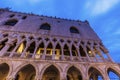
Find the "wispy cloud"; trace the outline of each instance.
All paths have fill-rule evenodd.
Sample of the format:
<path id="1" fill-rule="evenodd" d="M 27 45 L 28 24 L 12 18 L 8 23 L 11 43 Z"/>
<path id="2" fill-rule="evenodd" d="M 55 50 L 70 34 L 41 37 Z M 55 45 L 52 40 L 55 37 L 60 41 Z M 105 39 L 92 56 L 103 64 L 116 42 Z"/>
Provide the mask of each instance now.
<path id="1" fill-rule="evenodd" d="M 90 0 L 86 2 L 85 7 L 87 10 L 90 10 L 90 13 L 93 15 L 98 15 L 104 13 L 105 13 L 115 6 L 116 4 L 120 2 L 120 0 Z"/>

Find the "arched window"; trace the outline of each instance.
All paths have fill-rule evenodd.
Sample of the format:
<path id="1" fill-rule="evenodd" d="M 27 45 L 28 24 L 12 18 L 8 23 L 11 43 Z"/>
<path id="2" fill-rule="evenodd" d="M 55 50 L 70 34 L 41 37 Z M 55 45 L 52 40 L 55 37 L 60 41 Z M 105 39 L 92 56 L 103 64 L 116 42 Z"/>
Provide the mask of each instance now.
<path id="1" fill-rule="evenodd" d="M 70 33 L 75 33 L 79 34 L 79 30 L 74 27 L 71 27 L 70 29 Z"/>
<path id="2" fill-rule="evenodd" d="M 120 80 L 120 75 L 114 70 L 110 68 L 107 70 L 108 75 L 110 80 Z"/>
<path id="3" fill-rule="evenodd" d="M 14 19 L 6 21 L 4 25 L 13 26 L 18 22 L 16 19 Z"/>
<path id="4" fill-rule="evenodd" d="M 46 30 L 50 30 L 51 28 L 51 26 L 49 24 L 45 23 L 41 25 L 40 28 L 41 29 Z"/>

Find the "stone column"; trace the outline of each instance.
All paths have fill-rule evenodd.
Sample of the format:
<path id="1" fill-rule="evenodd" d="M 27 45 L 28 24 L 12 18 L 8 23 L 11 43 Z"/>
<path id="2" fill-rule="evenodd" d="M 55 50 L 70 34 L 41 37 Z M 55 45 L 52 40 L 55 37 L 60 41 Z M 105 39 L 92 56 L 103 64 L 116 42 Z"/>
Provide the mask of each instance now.
<path id="1" fill-rule="evenodd" d="M 45 59 L 46 52 L 47 46 L 45 45 L 44 49 L 44 53 L 42 55 L 42 59 Z"/>
<path id="2" fill-rule="evenodd" d="M 6 80 L 15 80 L 15 75 L 11 74 L 12 75 L 8 75 L 6 78 Z"/>
<path id="3" fill-rule="evenodd" d="M 16 46 L 11 53 L 9 57 L 11 57 L 15 54 L 14 53 L 20 45 L 20 43 L 16 43 Z"/>
<path id="4" fill-rule="evenodd" d="M 90 58 L 86 50 L 86 45 L 84 45 L 83 47 L 83 51 L 84 50 L 87 57 L 88 61 L 90 61 Z"/>
<path id="5" fill-rule="evenodd" d="M 110 80 L 110 79 L 107 73 L 102 76 L 104 76 L 104 80 Z"/>
<path id="6" fill-rule="evenodd" d="M 79 47 L 75 50 L 77 50 L 80 62 L 81 61 L 82 61 L 79 49 Z"/>
<path id="7" fill-rule="evenodd" d="M 35 58 L 36 53 L 37 49 L 40 49 L 38 48 L 39 46 L 40 45 L 36 44 L 34 52 L 32 56 L 32 58 Z"/>
<path id="8" fill-rule="evenodd" d="M 69 48 L 70 54 L 70 59 L 73 60 L 72 51 L 71 45 Z"/>
<path id="9" fill-rule="evenodd" d="M 67 74 L 64 72 L 60 72 L 60 80 L 67 80 L 66 77 Z"/>
<path id="10" fill-rule="evenodd" d="M 97 62 L 98 60 L 94 51 L 93 46 L 94 48 L 93 42 L 90 46 L 90 49 L 92 53 L 96 60 Z"/>
<path id="11" fill-rule="evenodd" d="M 27 40 L 26 46 L 22 53 L 20 57 L 25 57 L 26 52 L 27 48 L 31 45 L 30 44 Z"/>
<path id="12" fill-rule="evenodd" d="M 98 50 L 101 56 L 103 61 L 105 61 L 105 60 L 102 54 L 100 49 L 97 47 L 96 49 Z"/>
<path id="13" fill-rule="evenodd" d="M 113 62 L 113 61 L 110 55 L 108 54 L 110 53 L 106 53 L 106 55 L 107 55 L 109 60 L 112 62 Z"/>
<path id="14" fill-rule="evenodd" d="M 84 73 L 86 74 L 83 74 L 82 80 L 89 80 L 89 78 L 88 73 Z"/>
<path id="15" fill-rule="evenodd" d="M 64 60 L 64 55 L 63 46 L 61 46 L 61 59 Z"/>
<path id="16" fill-rule="evenodd" d="M 52 55 L 52 60 L 56 59 L 55 58 L 55 46 L 53 46 Z"/>

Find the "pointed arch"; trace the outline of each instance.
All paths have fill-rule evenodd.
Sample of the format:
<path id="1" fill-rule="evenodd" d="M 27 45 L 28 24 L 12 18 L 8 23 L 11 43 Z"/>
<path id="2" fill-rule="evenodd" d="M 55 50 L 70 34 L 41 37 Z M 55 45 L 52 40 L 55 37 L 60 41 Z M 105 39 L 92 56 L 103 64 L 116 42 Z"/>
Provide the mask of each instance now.
<path id="1" fill-rule="evenodd" d="M 35 47 L 36 45 L 34 40 L 27 49 L 27 53 L 29 54 L 30 53 L 34 53 Z"/>
<path id="2" fill-rule="evenodd" d="M 80 73 L 79 69 L 75 68 L 77 67 L 72 66 L 68 69 L 67 74 L 66 76 L 67 80 L 83 80 L 81 72 Z"/>
<path id="3" fill-rule="evenodd" d="M 19 70 L 16 74 L 15 76 L 15 80 L 34 80 L 36 75 L 36 70 L 34 66 L 30 64 L 28 64 L 26 65 L 20 69 Z"/>
<path id="4" fill-rule="evenodd" d="M 36 53 L 36 54 L 40 55 L 38 54 L 43 54 L 44 52 L 44 42 L 41 42 L 38 47 Z"/>
<path id="5" fill-rule="evenodd" d="M 119 73 L 115 70 L 113 68 L 109 68 L 107 69 L 107 73 L 108 75 L 110 80 L 114 80 L 112 79 L 119 80 L 120 78 L 120 73 Z"/>
<path id="6" fill-rule="evenodd" d="M 78 56 L 78 53 L 76 48 L 73 44 L 72 46 L 72 56 Z"/>
<path id="7" fill-rule="evenodd" d="M 60 80 L 60 74 L 59 69 L 54 66 L 55 65 L 51 65 L 45 69 L 43 74 L 42 77 L 43 80 Z"/>
<path id="8" fill-rule="evenodd" d="M 26 46 L 27 41 L 25 40 L 22 42 L 21 42 L 16 51 L 18 54 L 21 54 L 24 50 Z"/>
<path id="9" fill-rule="evenodd" d="M 47 45 L 47 49 L 46 54 L 51 55 L 52 55 L 52 52 L 53 46 L 51 42 Z"/>
<path id="10" fill-rule="evenodd" d="M 63 52 L 64 50 L 64 55 L 66 56 L 70 56 L 70 53 L 69 48 L 67 44 L 65 44 L 64 47 Z"/>
<path id="11" fill-rule="evenodd" d="M 17 39 L 15 39 L 12 44 L 8 49 L 7 52 L 12 52 L 15 47 L 16 47 Z"/>
<path id="12" fill-rule="evenodd" d="M 26 57 L 31 58 L 32 57 L 36 46 L 35 41 L 33 41 L 27 49 L 26 52 Z"/>
<path id="13" fill-rule="evenodd" d="M 79 50 L 81 57 L 86 57 L 86 54 L 82 46 L 80 44 L 79 49 Z"/>
<path id="14" fill-rule="evenodd" d="M 1 64 L 0 65 L 0 80 L 5 80 L 10 70 L 9 65 L 7 63 L 3 63 Z"/>
<path id="15" fill-rule="evenodd" d="M 93 54 L 90 48 L 91 47 L 86 46 L 87 54 L 91 57 L 93 57 Z"/>
<path id="16" fill-rule="evenodd" d="M 55 49 L 55 59 L 59 59 L 61 55 L 61 51 L 62 53 L 61 48 L 61 47 L 59 43 L 57 43 Z"/>
<path id="17" fill-rule="evenodd" d="M 4 40 L 0 42 L 0 50 L 2 50 L 4 46 L 5 46 L 7 41 L 8 41 L 8 38 L 4 39 Z"/>
<path id="18" fill-rule="evenodd" d="M 98 80 L 99 79 L 104 80 L 104 78 L 101 72 L 95 68 L 94 67 L 90 67 L 88 71 L 89 80 Z"/>

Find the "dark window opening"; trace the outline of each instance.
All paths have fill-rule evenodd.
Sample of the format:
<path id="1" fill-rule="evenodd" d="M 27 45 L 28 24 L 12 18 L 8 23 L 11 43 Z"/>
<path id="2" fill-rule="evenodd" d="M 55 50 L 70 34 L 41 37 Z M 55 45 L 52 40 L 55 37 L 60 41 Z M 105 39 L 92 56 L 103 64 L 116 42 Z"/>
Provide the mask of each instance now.
<path id="1" fill-rule="evenodd" d="M 16 43 L 18 42 L 14 42 L 7 51 L 10 52 L 16 47 Z"/>
<path id="2" fill-rule="evenodd" d="M 53 41 L 56 42 L 57 40 L 58 39 L 54 38 Z"/>
<path id="3" fill-rule="evenodd" d="M 63 38 L 62 40 L 61 38 L 60 42 L 64 42 Z"/>
<path id="4" fill-rule="evenodd" d="M 47 48 L 53 49 L 52 48 L 52 44 L 50 43 Z"/>
<path id="5" fill-rule="evenodd" d="M 3 37 L 8 37 L 8 34 L 3 34 Z"/>
<path id="6" fill-rule="evenodd" d="M 80 53 L 82 57 L 86 57 L 86 54 L 82 47 L 80 45 L 80 50 L 79 48 L 80 52 Z"/>
<path id="7" fill-rule="evenodd" d="M 50 30 L 51 28 L 51 26 L 49 24 L 45 23 L 46 24 L 42 24 L 40 27 L 40 29 L 46 30 Z"/>
<path id="8" fill-rule="evenodd" d="M 49 38 L 44 39 L 47 41 L 49 41 Z"/>
<path id="9" fill-rule="evenodd" d="M 34 39 L 33 36 L 30 36 L 29 38 L 30 40 Z"/>
<path id="10" fill-rule="evenodd" d="M 74 27 L 71 27 L 70 30 L 71 33 L 75 33 L 79 34 L 79 30 Z"/>
<path id="11" fill-rule="evenodd" d="M 70 56 L 70 54 L 69 49 L 67 45 L 65 45 L 64 48 L 64 55 L 69 56 Z"/>
<path id="12" fill-rule="evenodd" d="M 0 43 L 0 50 L 2 50 L 2 49 L 5 45 L 8 40 L 7 38 L 6 40 L 5 40 L 1 42 Z"/>
<path id="13" fill-rule="evenodd" d="M 15 16 L 16 15 L 12 14 L 9 16 L 11 18 Z"/>
<path id="14" fill-rule="evenodd" d="M 36 53 L 39 54 L 43 54 L 44 52 L 44 43 L 42 42 L 37 49 Z"/>
<path id="15" fill-rule="evenodd" d="M 107 72 L 110 79 L 111 80 L 120 80 L 120 76 L 117 72 L 110 68 L 109 68 Z"/>
<path id="16" fill-rule="evenodd" d="M 74 56 L 78 56 L 77 50 L 76 50 L 75 46 L 72 45 L 72 55 Z"/>
<path id="17" fill-rule="evenodd" d="M 58 43 L 56 46 L 56 49 L 60 50 L 59 51 L 60 56 L 61 54 L 61 47 Z M 55 51 L 55 54 L 57 54 L 57 51 Z"/>
<path id="18" fill-rule="evenodd" d="M 23 16 L 22 19 L 26 19 L 27 17 L 28 16 Z"/>
<path id="19" fill-rule="evenodd" d="M 13 26 L 18 22 L 17 20 L 13 19 L 14 20 L 10 20 L 6 21 L 4 25 Z"/>
<path id="20" fill-rule="evenodd" d="M 21 38 L 24 39 L 25 37 L 26 36 L 22 35 Z"/>
<path id="21" fill-rule="evenodd" d="M 30 44 L 30 47 L 28 47 L 27 52 L 30 53 L 34 53 L 35 46 L 35 42 L 34 42 Z"/>

